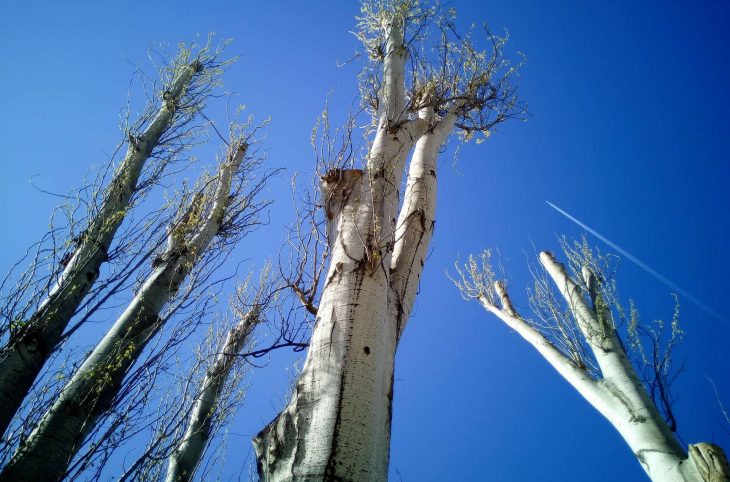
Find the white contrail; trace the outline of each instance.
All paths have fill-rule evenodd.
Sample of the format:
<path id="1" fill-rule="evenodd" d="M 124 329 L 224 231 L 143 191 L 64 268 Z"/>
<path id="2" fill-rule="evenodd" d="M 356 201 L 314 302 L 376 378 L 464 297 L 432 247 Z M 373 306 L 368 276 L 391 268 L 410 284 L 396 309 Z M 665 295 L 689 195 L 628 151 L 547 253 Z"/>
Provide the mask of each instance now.
<path id="1" fill-rule="evenodd" d="M 585 230 L 592 234 L 599 239 L 618 252 L 623 256 L 644 270 L 658 280 L 673 290 L 677 292 L 707 313 L 730 326 L 730 321 L 698 298 L 679 286 L 633 255 L 609 240 L 605 237 L 549 201 L 546 201 L 548 205 Z"/>

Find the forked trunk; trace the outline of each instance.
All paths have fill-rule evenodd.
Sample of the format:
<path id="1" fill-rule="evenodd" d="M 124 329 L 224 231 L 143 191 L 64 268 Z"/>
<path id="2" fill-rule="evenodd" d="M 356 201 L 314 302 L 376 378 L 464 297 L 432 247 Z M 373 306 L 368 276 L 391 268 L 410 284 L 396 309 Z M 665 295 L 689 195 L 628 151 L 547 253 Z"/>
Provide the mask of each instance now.
<path id="1" fill-rule="evenodd" d="M 592 307 L 585 298 L 585 292 L 568 274 L 564 266 L 556 261 L 551 253 L 542 252 L 539 259 L 565 300 L 579 331 L 593 355 L 600 376 L 594 378 L 585 367 L 570 359 L 539 331 L 516 312 L 502 282 L 495 283 L 494 292 L 502 307 L 497 306 L 491 297 L 481 294 L 478 299 L 485 308 L 497 316 L 526 340 L 600 413 L 615 427 L 632 451 L 651 480 L 655 482 L 730 482 L 730 471 L 725 454 L 719 447 L 705 443 L 690 445 L 688 454 L 671 431 L 645 389 L 619 341 L 610 313 L 601 297 L 596 276 L 588 269 L 584 269 L 582 275 L 592 301 Z"/>

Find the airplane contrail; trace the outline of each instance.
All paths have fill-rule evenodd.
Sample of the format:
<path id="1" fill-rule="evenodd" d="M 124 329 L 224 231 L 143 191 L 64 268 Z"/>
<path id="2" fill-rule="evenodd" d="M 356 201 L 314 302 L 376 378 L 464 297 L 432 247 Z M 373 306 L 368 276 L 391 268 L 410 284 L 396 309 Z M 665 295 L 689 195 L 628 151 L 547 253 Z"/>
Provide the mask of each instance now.
<path id="1" fill-rule="evenodd" d="M 573 222 L 605 243 L 626 258 L 644 270 L 656 279 L 675 291 L 679 293 L 685 298 L 707 313 L 730 326 L 730 320 L 719 313 L 698 298 L 676 284 L 644 262 L 611 241 L 604 236 L 580 221 L 549 201 L 545 201 L 548 205 Z"/>

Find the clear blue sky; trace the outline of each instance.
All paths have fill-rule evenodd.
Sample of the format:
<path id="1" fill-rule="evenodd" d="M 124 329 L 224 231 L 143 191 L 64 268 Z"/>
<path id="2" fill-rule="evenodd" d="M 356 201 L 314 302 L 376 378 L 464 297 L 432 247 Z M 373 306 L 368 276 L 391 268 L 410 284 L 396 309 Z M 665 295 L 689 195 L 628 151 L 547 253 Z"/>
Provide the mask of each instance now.
<path id="1" fill-rule="evenodd" d="M 523 51 L 529 60 L 522 73 L 521 96 L 530 104 L 530 121 L 504 125 L 485 144 L 465 146 L 455 167 L 447 154 L 440 163 L 440 193 L 435 238 L 415 312 L 398 351 L 391 460 L 392 481 L 617 481 L 644 480 L 642 470 L 616 432 L 524 342 L 474 304 L 465 304 L 444 274 L 456 257 L 488 247 L 499 248 L 510 272 L 517 305 L 526 306 L 521 287 L 528 285 L 526 257 L 536 249 L 556 249 L 555 234 L 580 235 L 580 230 L 545 205 L 547 199 L 581 219 L 729 318 L 727 290 L 730 285 L 729 175 L 728 144 L 730 101 L 730 3 L 724 1 L 597 2 L 500 0 L 471 2 L 454 0 L 461 23 L 488 21 L 493 30 L 510 29 L 509 51 Z M 177 43 L 211 31 L 235 39 L 231 51 L 244 55 L 225 75 L 225 84 L 259 118 L 272 117 L 266 143 L 270 165 L 312 174 L 314 161 L 309 144 L 311 128 L 329 90 L 336 87 L 340 114 L 355 96 L 354 67 L 337 68 L 357 47 L 351 33 L 358 7 L 356 2 L 240 2 L 213 0 L 206 2 L 10 2 L 0 18 L 0 39 L 4 46 L 0 83 L 4 93 L 0 118 L 0 218 L 5 226 L 0 271 L 6 270 L 46 230 L 48 217 L 57 200 L 34 189 L 27 180 L 53 192 L 67 192 L 79 185 L 90 164 L 101 163 L 119 138 L 118 119 L 134 64 L 146 65 L 146 49 L 155 42 Z M 726 403 L 730 406 L 730 327 L 684 301 L 681 316 L 687 339 L 677 354 L 685 369 L 676 386 L 679 429 L 685 442 L 714 441 L 730 450 L 730 427 L 719 424 L 721 415 L 706 375 L 714 380 Z M 285 369 L 296 357 L 281 353 L 251 375 L 248 400 L 231 428 L 226 475 L 232 477 L 251 455 L 250 438 L 276 414 L 287 394 Z M 253 265 L 276 253 L 291 213 L 286 175 L 272 185 L 270 196 L 276 200 L 269 225 L 245 240 L 235 256 Z M 624 299 L 634 298 L 645 319 L 670 318 L 674 307 L 668 288 L 625 261 L 618 278 Z M 213 109 L 209 115 L 224 122 L 225 112 Z"/>

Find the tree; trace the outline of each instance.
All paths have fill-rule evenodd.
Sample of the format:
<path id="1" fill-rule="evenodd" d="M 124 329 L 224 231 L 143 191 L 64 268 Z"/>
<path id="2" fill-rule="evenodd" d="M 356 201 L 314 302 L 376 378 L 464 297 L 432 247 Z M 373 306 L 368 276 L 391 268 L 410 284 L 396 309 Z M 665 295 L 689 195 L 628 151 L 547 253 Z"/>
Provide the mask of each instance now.
<path id="1" fill-rule="evenodd" d="M 271 274 L 270 265 L 266 265 L 261 272 L 258 287 L 251 291 L 251 276 L 238 285 L 227 314 L 221 319 L 213 319 L 209 326 L 208 334 L 198 345 L 191 365 L 179 367 L 177 371 L 177 383 L 166 389 L 166 402 L 161 404 L 145 448 L 124 471 L 119 482 L 134 480 L 166 480 L 171 481 L 206 480 L 212 477 L 211 470 L 221 469 L 215 453 L 210 457 L 206 457 L 210 446 L 216 438 L 223 442 L 227 424 L 241 406 L 245 396 L 244 380 L 249 372 L 248 367 L 255 365 L 250 360 L 262 357 L 279 348 L 301 346 L 291 341 L 281 343 L 282 339 L 291 335 L 286 326 L 279 326 L 280 336 L 272 343 L 265 345 L 255 343 L 254 331 L 262 325 L 277 325 L 267 321 L 278 316 L 281 287 L 275 286 L 278 279 Z"/>
<path id="2" fill-rule="evenodd" d="M 367 133 L 373 136 L 362 170 L 340 163 L 350 157 L 336 155 L 333 164 L 321 166 L 321 195 L 329 247 L 327 270 L 320 289 L 319 300 L 304 296 L 305 305 L 317 315 L 305 364 L 288 406 L 254 440 L 261 480 L 383 480 L 387 479 L 395 351 L 410 315 L 434 226 L 436 183 L 436 159 L 449 136 L 457 127 L 467 139 L 523 112 L 523 106 L 515 99 L 515 71 L 501 55 L 505 40 L 487 33 L 491 47 L 483 52 L 474 46 L 471 35 L 458 36 L 452 22 L 454 13 L 414 1 L 364 2 L 357 32 L 370 59 L 361 76 L 361 93 L 364 106 L 372 114 L 372 125 Z M 412 152 L 404 195 L 400 192 L 408 155 Z"/>
<path id="3" fill-rule="evenodd" d="M 251 302 L 242 302 L 237 314 L 240 321 L 230 330 L 220 346 L 214 359 L 207 369 L 188 418 L 187 428 L 182 438 L 178 440 L 175 449 L 169 456 L 166 477 L 166 482 L 180 482 L 192 480 L 213 433 L 214 423 L 220 411 L 221 401 L 225 398 L 223 393 L 244 347 L 251 344 L 254 329 L 262 320 L 263 313 L 272 298 L 268 288 L 268 268 L 261 274 L 262 282 Z M 239 289 L 239 293 L 245 292 L 245 288 Z"/>
<path id="4" fill-rule="evenodd" d="M 194 121 L 216 82 L 223 63 L 218 60 L 219 53 L 209 45 L 195 52 L 186 47 L 162 72 L 163 86 L 157 90 L 139 118 L 128 126 L 125 132 L 127 151 L 108 186 L 102 190 L 103 176 L 87 190 L 95 194 L 85 219 L 79 221 L 81 232 L 63 241 L 57 241 L 55 229 L 49 237 L 53 244 L 49 249 L 40 244 L 37 257 L 2 302 L 2 347 L 0 351 L 0 433 L 5 432 L 38 375 L 64 338 L 66 329 L 91 291 L 104 263 L 123 254 L 110 252 L 115 235 L 132 207 L 161 177 L 182 151 L 189 147 L 189 138 Z M 49 257 L 52 275 L 38 278 L 38 274 Z M 117 279 L 125 280 L 129 273 L 121 273 Z M 117 280 L 106 280 L 106 286 L 113 286 Z M 60 259 L 55 256 L 62 249 L 65 253 Z"/>
<path id="5" fill-rule="evenodd" d="M 270 203 L 257 199 L 269 175 L 258 175 L 260 160 L 247 154 L 251 141 L 251 133 L 243 134 L 233 127 L 231 139 L 215 176 L 201 178 L 198 187 L 179 208 L 176 218 L 168 229 L 166 246 L 153 261 L 153 269 L 141 285 L 126 309 L 73 375 L 27 439 L 22 441 L 16 452 L 0 474 L 0 480 L 57 480 L 64 476 L 70 463 L 101 416 L 112 409 L 132 366 L 137 362 L 145 347 L 157 334 L 171 314 L 161 312 L 178 293 L 187 277 L 195 270 L 197 264 L 205 261 L 211 247 L 214 253 L 227 244 L 233 243 L 254 226 L 260 224 L 259 213 Z M 187 291 L 193 290 L 197 280 L 193 280 Z M 219 246 L 211 246 L 217 237 Z"/>
<path id="6" fill-rule="evenodd" d="M 294 254 L 290 258 L 288 250 L 280 259 L 280 270 L 285 279 L 276 289 L 283 298 L 286 289 L 292 290 L 288 301 L 301 304 L 291 317 L 304 335 L 313 328 L 316 334 L 307 371 L 295 393 L 297 405 L 281 417 L 282 432 L 291 432 L 302 426 L 302 443 L 296 446 L 293 458 L 304 455 L 311 449 L 331 449 L 329 453 L 320 451 L 332 461 L 330 473 L 317 473 L 311 478 L 355 478 L 345 464 L 366 465 L 358 456 L 371 457 L 378 472 L 369 474 L 372 478 L 383 477 L 387 464 L 390 425 L 389 398 L 393 391 L 393 352 L 401 345 L 401 354 L 416 344 L 409 340 L 410 336 L 428 333 L 433 344 L 419 343 L 427 363 L 416 363 L 403 357 L 401 361 L 421 370 L 425 377 L 399 376 L 404 382 L 394 382 L 402 405 L 396 408 L 395 423 L 401 434 L 410 433 L 410 438 L 422 438 L 423 442 L 412 445 L 405 450 L 395 449 L 391 471 L 407 469 L 408 457 L 428 461 L 426 470 L 449 472 L 450 476 L 414 477 L 422 480 L 455 478 L 466 480 L 482 479 L 482 473 L 475 477 L 479 460 L 475 453 L 491 453 L 490 457 L 500 462 L 487 464 L 494 479 L 511 479 L 497 474 L 520 469 L 515 462 L 496 454 L 485 445 L 500 446 L 505 452 L 514 450 L 516 444 L 504 442 L 509 433 L 499 433 L 497 424 L 491 425 L 489 419 L 506 416 L 482 405 L 477 415 L 485 418 L 463 416 L 469 409 L 485 402 L 473 395 L 486 386 L 494 400 L 518 406 L 518 400 L 505 400 L 506 390 L 500 390 L 494 379 L 481 383 L 465 359 L 478 357 L 479 349 L 493 340 L 480 340 L 465 331 L 463 340 L 457 331 L 467 325 L 455 306 L 446 308 L 448 293 L 436 293 L 428 303 L 422 300 L 419 318 L 434 325 L 419 326 L 420 333 L 411 332 L 403 344 L 399 343 L 411 313 L 416 313 L 414 302 L 423 274 L 438 264 L 440 251 L 451 250 L 455 232 L 466 241 L 468 232 L 480 226 L 495 226 L 493 216 L 509 211 L 513 198 L 505 197 L 498 209 L 481 209 L 489 202 L 504 195 L 500 188 L 518 193 L 526 199 L 540 190 L 533 190 L 527 172 L 531 164 L 523 164 L 524 176 L 506 183 L 499 169 L 490 169 L 488 180 L 480 179 L 469 204 L 460 202 L 444 203 L 445 152 L 455 134 L 462 134 L 462 139 L 482 136 L 481 128 L 490 126 L 490 121 L 480 124 L 479 113 L 496 116 L 509 106 L 510 96 L 506 96 L 504 105 L 485 88 L 484 95 L 470 107 L 467 92 L 478 96 L 479 85 L 485 85 L 473 71 L 476 65 L 488 66 L 493 57 L 491 47 L 482 59 L 481 51 L 472 45 L 479 43 L 476 30 L 472 35 L 457 36 L 448 12 L 437 11 L 419 12 L 415 6 L 410 14 L 403 14 L 403 45 L 398 45 L 378 17 L 358 32 L 367 45 L 360 59 L 372 55 L 361 76 L 366 114 L 359 113 L 347 119 L 341 145 L 320 142 L 319 186 L 303 204 L 303 216 L 295 222 L 295 229 L 289 238 Z M 161 312 L 141 353 L 132 353 L 136 347 L 125 341 L 118 347 L 124 358 L 128 353 L 136 358 L 121 376 L 114 368 L 109 373 L 122 378 L 109 409 L 86 418 L 93 427 L 83 439 L 63 477 L 72 480 L 106 480 L 121 475 L 121 480 L 158 480 L 190 477 L 194 471 L 196 480 L 211 480 L 216 476 L 210 473 L 224 466 L 219 457 L 226 421 L 236 407 L 245 388 L 240 377 L 251 360 L 262 351 L 240 345 L 250 333 L 249 327 L 254 318 L 260 321 L 279 315 L 275 321 L 285 323 L 289 314 L 284 306 L 281 313 L 257 313 L 259 306 L 246 306 L 239 314 L 223 319 L 209 315 L 225 298 L 229 284 L 208 277 L 212 274 L 233 278 L 239 265 L 259 256 L 273 244 L 271 233 L 259 247 L 251 249 L 253 243 L 231 256 L 222 255 L 203 272 L 195 266 Z M 190 220 L 196 218 L 195 191 L 184 190 L 185 196 L 173 196 L 152 223 L 142 222 L 147 235 L 136 244 L 144 250 L 129 250 L 125 230 L 133 217 L 147 219 L 148 204 L 127 212 L 109 251 L 110 262 L 104 264 L 97 279 L 64 332 L 59 348 L 39 376 L 40 381 L 31 391 L 31 396 L 15 416 L 7 442 L 0 453 L 11 453 L 27 441 L 40 418 L 52 408 L 56 397 L 77 371 L 88 347 L 104 334 L 132 298 L 156 270 L 169 261 L 164 232 L 166 227 L 181 222 L 187 211 Z M 306 81 L 306 72 L 314 72 L 329 85 L 331 77 L 322 74 L 321 65 L 309 60 L 297 63 L 311 53 L 299 49 L 294 59 L 290 41 L 280 41 L 278 36 L 256 28 L 261 21 L 260 15 L 220 15 L 214 4 L 185 17 L 185 8 L 166 9 L 163 16 L 156 15 L 155 6 L 150 6 L 133 25 L 140 30 L 137 38 L 154 38 L 144 28 L 145 23 L 160 25 L 155 19 L 165 18 L 165 27 L 175 30 L 188 27 L 192 14 L 202 21 L 234 18 L 240 35 L 249 39 L 266 38 L 259 64 L 251 66 L 262 72 L 275 74 L 262 76 L 277 89 L 250 89 L 245 79 L 229 85 L 270 105 L 287 104 L 287 111 L 305 117 L 309 115 L 309 102 L 320 85 Z M 292 9 L 310 14 L 312 19 L 297 14 L 299 26 L 281 18 L 277 25 L 280 31 L 297 33 L 297 42 L 304 42 L 311 32 L 328 33 L 335 18 L 332 5 L 308 4 L 306 8 L 292 5 Z M 260 438 L 269 461 L 275 462 L 271 479 L 290 477 L 276 464 L 285 465 L 290 442 L 298 439 L 299 433 L 269 442 L 262 437 L 277 438 L 275 425 Z M 397 77 L 398 57 L 402 57 L 404 114 L 389 116 L 383 79 L 386 63 L 391 77 Z M 282 143 L 292 141 L 290 146 L 271 143 L 273 156 L 285 157 L 293 166 L 302 153 L 283 155 L 288 147 L 296 146 L 295 137 L 303 130 L 301 122 L 282 116 L 274 116 L 274 122 L 284 120 Z M 591 58 L 583 53 L 575 42 L 569 48 L 529 50 L 546 57 L 560 49 L 565 63 L 578 64 L 589 79 L 592 72 Z M 441 244 L 435 256 L 428 258 L 430 268 L 422 272 L 434 231 L 436 188 L 441 189 L 438 202 L 444 214 L 439 216 L 439 223 L 449 223 Z M 444 423 L 443 419 L 452 417 L 432 417 L 433 412 L 418 420 L 422 427 L 414 430 L 398 420 L 400 414 L 414 420 L 443 401 L 455 405 L 438 407 L 445 413 L 465 423 Z M 231 431 L 239 437 L 246 437 L 263 426 L 262 420 L 268 413 L 257 410 L 247 410 L 249 422 L 244 422 Z M 433 397 L 409 407 L 401 388 L 427 385 Z M 246 458 L 246 440 L 233 439 L 232 449 L 241 456 L 227 460 L 227 479 Z M 521 460 L 545 457 L 551 450 L 565 452 L 561 443 L 530 454 L 524 447 L 539 437 L 529 437 L 517 452 Z M 306 341 L 283 330 L 274 334 L 274 345 L 304 348 Z M 545 74 L 538 76 L 539 83 L 560 99 L 563 108 L 569 112 L 569 99 Z M 361 119 L 374 111 L 376 120 L 366 128 L 362 151 L 350 136 L 364 123 Z M 572 38 L 562 32 L 540 31 L 538 27 L 554 19 L 540 18 L 532 26 L 541 38 Z M 542 111 L 539 115 L 564 133 L 569 132 L 570 122 Z M 599 85 L 586 80 L 584 89 L 572 92 L 578 97 L 587 93 L 593 98 L 601 98 Z M 53 255 L 59 262 L 65 258 L 64 239 L 73 240 L 83 227 L 70 236 L 56 235 L 60 241 Z M 265 66 L 273 58 L 283 72 L 295 65 L 300 76 L 278 75 Z M 570 80 L 571 71 L 551 58 L 548 63 L 562 80 Z M 505 362 L 492 354 L 492 358 L 483 357 L 484 364 L 479 370 L 492 370 Z M 119 24 L 130 25 L 128 12 L 133 9 L 139 17 L 139 9 L 120 8 L 116 20 Z M 542 468 L 549 467 L 544 478 L 570 480 L 548 464 L 539 464 Z M 266 402 L 276 405 L 278 392 L 261 389 Z M 207 253 L 219 252 L 218 247 L 226 247 L 234 238 L 222 236 L 215 239 L 226 239 L 222 246 L 215 241 Z M 621 102 L 625 109 L 641 105 L 642 94 L 637 94 L 628 102 Z M 67 57 L 55 55 L 66 60 L 76 52 L 92 53 L 93 45 L 86 45 L 79 49 L 70 49 Z M 448 319 L 431 313 L 437 296 Z M 9 72 L 22 71 L 27 79 L 32 79 L 31 62 Z M 373 435 L 368 426 L 359 426 L 356 417 L 362 417 L 363 422 L 381 424 Z M 438 386 L 438 376 L 453 377 L 454 385 Z M 308 416 L 317 412 L 319 426 L 306 426 Z M 552 169 L 541 169 L 541 179 L 562 170 L 551 165 Z M 470 391 L 459 392 L 455 389 L 460 381 L 471 384 Z M 483 445 L 461 438 L 470 433 L 482 439 Z M 166 187 L 179 186 L 179 177 L 167 177 Z M 519 157 L 520 146 L 511 144 L 509 156 Z M 489 83 L 499 84 L 502 77 L 498 73 L 489 76 Z M 683 81 L 682 72 L 691 71 L 696 80 L 701 69 L 683 69 L 678 75 Z M 126 252 L 123 265 L 117 264 L 113 255 Z M 183 170 L 181 176 L 190 176 L 188 166 L 179 166 L 171 171 Z M 672 89 L 688 101 L 693 93 Z M 500 45 L 504 40 L 487 34 L 486 39 Z M 28 317 L 10 316 L 7 321 L 15 328 L 14 322 Z M 444 455 L 441 461 L 431 459 L 431 454 L 438 451 Z M 619 45 L 623 35 L 611 36 L 613 45 Z M 28 158 L 43 158 L 44 154 L 30 151 Z M 516 425 L 529 419 L 529 413 L 524 418 L 507 422 Z M 510 76 L 504 89 L 494 89 L 499 92 L 510 92 Z M 402 148 L 405 154 L 395 154 L 392 162 L 387 156 Z M 336 47 L 329 36 L 321 45 Z M 533 138 L 525 145 L 544 147 Z M 72 14 L 65 28 L 74 31 Z M 65 72 L 55 75 L 54 80 L 72 76 Z M 571 183 L 572 189 L 583 189 L 586 184 Z M 390 53 L 386 55 L 387 43 L 385 37 L 391 37 Z M 439 424 L 450 431 L 446 434 L 435 429 Z M 494 4 L 497 19 L 501 16 L 500 5 Z M 464 459 L 477 460 L 471 466 L 463 465 Z M 228 30 L 224 23 L 218 23 L 216 30 Z M 407 142 L 400 137 L 404 133 L 413 134 Z M 11 53 L 21 49 L 22 42 L 17 42 Z M 522 403 L 540 410 L 529 399 Z M 615 102 L 601 103 L 607 111 Z M 566 30 L 574 22 L 567 20 L 562 25 Z M 275 210 L 273 225 L 278 225 L 280 221 Z M 540 8 L 536 6 L 530 13 L 533 19 Z M 292 429 L 286 426 L 287 419 L 297 425 Z M 151 198 L 162 194 L 157 186 Z M 519 112 L 523 108 L 517 103 L 512 112 Z M 443 438 L 445 444 L 435 440 L 436 433 Z M 0 467 L 8 462 L 9 456 L 0 460 Z M 552 136 L 555 141 L 565 144 L 560 136 Z M 463 413 L 455 414 L 447 412 L 464 408 Z M 279 191 L 273 191 L 278 198 L 287 197 Z M 627 146 L 612 137 L 614 145 Z M 6 226 L 16 228 L 19 224 L 5 222 Z M 363 442 L 364 450 L 351 446 Z M 209 178 L 211 188 L 215 186 L 214 176 Z M 263 326 L 258 326 L 255 330 L 260 337 Z M 97 397 L 96 391 L 91 389 L 88 396 Z M 618 123 L 612 133 L 618 131 L 623 123 Z M 468 177 L 476 177 L 469 166 Z M 147 185 L 143 174 L 139 185 Z M 404 471 L 404 479 L 415 478 Z M 500 71 L 506 74 L 510 67 L 505 66 Z M 222 270 L 212 271 L 218 265 L 224 265 Z M 22 425 L 22 430 L 15 431 L 13 426 Z M 242 45 L 258 45 L 249 40 Z M 297 478 L 307 478 L 307 474 L 297 474 Z M 687 48 L 693 47 L 691 40 L 687 40 Z M 208 455 L 200 455 L 209 446 Z M 530 479 L 515 475 L 512 479 Z M 686 122 L 684 132 L 692 127 Z M 632 177 L 641 171 L 631 170 Z M 494 66 L 504 65 L 496 59 Z M 547 182 L 552 188 L 560 184 Z M 634 83 L 641 93 L 640 82 Z M 425 280 L 429 290 L 434 286 Z M 201 285 L 211 286 L 202 291 Z M 410 471 L 420 470 L 412 465 Z M 71 156 L 57 156 L 65 160 Z M 223 338 L 230 333 L 228 342 Z"/>
<path id="7" fill-rule="evenodd" d="M 547 278 L 537 273 L 530 300 L 535 319 L 526 319 L 516 311 L 503 281 L 497 280 L 490 262 L 490 252 L 486 251 L 478 258 L 471 256 L 464 267 L 456 266 L 461 279 L 454 281 L 466 300 L 477 299 L 485 309 L 496 316 L 533 346 L 553 368 L 614 426 L 634 454 L 649 477 L 654 481 L 701 482 L 730 480 L 730 470 L 726 456 L 720 447 L 709 443 L 693 444 L 686 451 L 675 434 L 676 422 L 672 409 L 671 384 L 675 375 L 672 371 L 671 360 L 672 350 L 681 335 L 676 310 L 668 339 L 662 336 L 663 322 L 658 322 L 656 327 L 642 325 L 633 306 L 628 316 L 628 339 L 622 337 L 618 327 L 627 315 L 618 302 L 615 284 L 611 276 L 611 258 L 592 251 L 585 240 L 581 243 L 563 242 L 563 249 L 569 260 L 572 274 L 549 252 L 539 253 L 540 264 L 560 294 L 555 294 Z M 643 350 L 642 337 L 649 339 L 649 355 Z M 636 354 L 634 362 L 629 358 Z"/>

